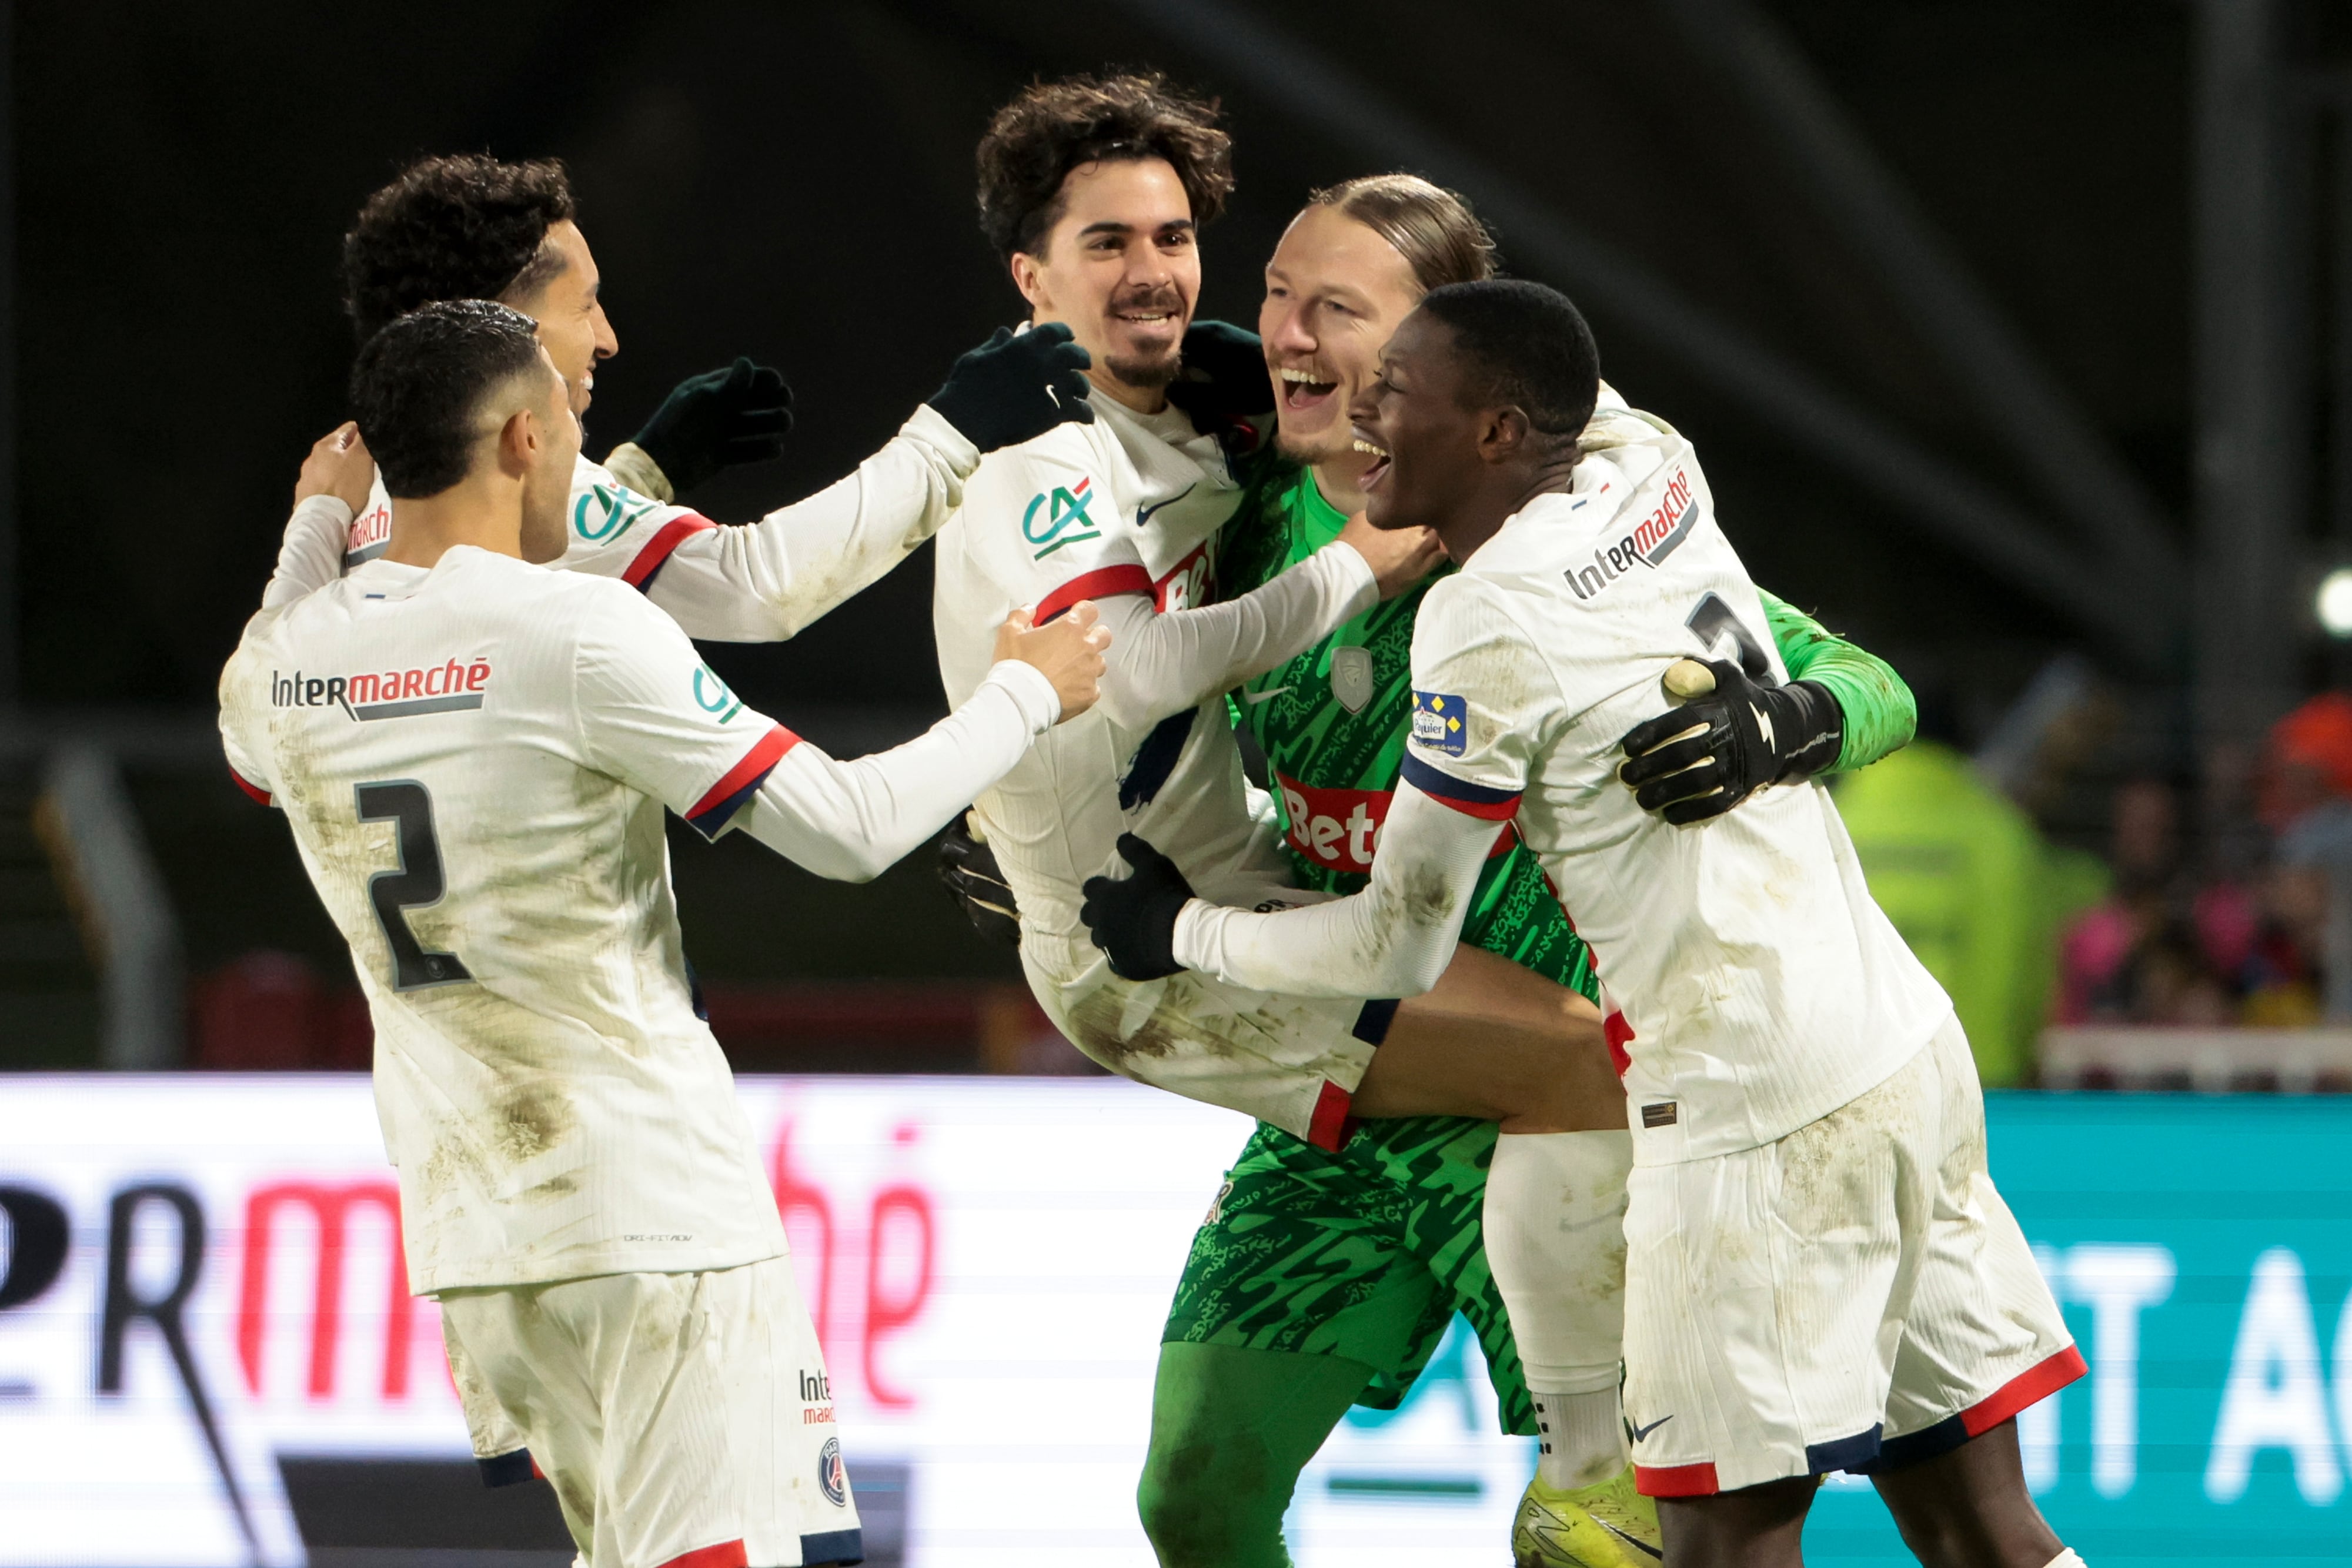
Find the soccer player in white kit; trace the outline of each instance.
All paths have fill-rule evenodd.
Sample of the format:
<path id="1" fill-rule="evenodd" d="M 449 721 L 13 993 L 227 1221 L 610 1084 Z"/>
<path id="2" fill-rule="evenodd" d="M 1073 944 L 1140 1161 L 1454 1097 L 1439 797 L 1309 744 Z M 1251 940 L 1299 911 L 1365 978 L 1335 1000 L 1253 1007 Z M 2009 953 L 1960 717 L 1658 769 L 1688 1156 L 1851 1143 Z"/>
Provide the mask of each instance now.
<path id="1" fill-rule="evenodd" d="M 983 452 L 1091 413 L 1083 401 L 1085 355 L 1060 332 L 1015 340 L 1004 332 L 958 361 L 947 383 L 852 476 L 749 525 L 719 526 L 677 500 L 675 492 L 719 465 L 771 453 L 790 416 L 772 402 L 789 392 L 759 392 L 748 361 L 731 376 L 698 377 L 681 384 L 646 427 L 598 465 L 583 455 L 575 465 L 566 514 L 564 569 L 617 578 L 644 592 L 697 639 L 760 643 L 788 638 L 897 566 L 946 520 Z M 582 415 L 592 400 L 596 365 L 619 350 L 600 297 L 601 280 L 561 163 L 459 156 L 420 159 L 367 201 L 343 243 L 344 304 L 362 340 L 397 316 L 433 300 L 493 297 L 532 317 Z M 382 552 L 388 539 L 390 498 L 349 424 L 320 441 L 307 463 L 265 604 L 285 603 Z"/>
<path id="2" fill-rule="evenodd" d="M 2035 1510 L 2022 1480 L 2012 1416 L 2085 1370 L 2020 1231 L 1988 1177 L 1980 1091 L 1951 1005 L 1875 907 L 1827 791 L 1810 781 L 1771 789 L 1706 822 L 1678 828 L 1643 811 L 1617 779 L 1622 737 L 1654 712 L 1664 673 L 1682 660 L 1729 651 L 1784 677 L 1752 584 L 1715 521 L 1705 476 L 1679 434 L 1631 411 L 1593 419 L 1599 367 L 1581 319 L 1565 298 L 1533 283 L 1482 282 L 1433 290 L 1389 342 L 1380 380 L 1352 411 L 1359 437 L 1384 457 L 1363 480 L 1375 522 L 1435 528 L 1464 570 L 1429 591 L 1415 630 L 1412 741 L 1369 887 L 1354 898 L 1264 915 L 1195 899 L 1173 862 L 1139 845 L 1133 879 L 1088 884 L 1094 935 L 1113 955 L 1158 952 L 1228 983 L 1346 996 L 1413 994 L 1441 972 L 1497 821 L 1510 821 L 1541 858 L 1599 963 L 1611 1036 L 1622 1048 L 1636 1163 L 1629 1186 L 1624 1404 L 1643 1491 L 1658 1498 L 1669 1564 L 1793 1564 L 1817 1476 L 1836 1469 L 1870 1473 L 1923 1563 L 2029 1568 L 2074 1562 Z"/>
<path id="3" fill-rule="evenodd" d="M 1052 726 L 1092 701 L 1105 634 L 1087 607 L 1043 630 L 1013 618 L 973 697 L 922 737 L 878 757 L 840 763 L 732 697 L 672 621 L 625 583 L 528 564 L 559 558 L 579 425 L 530 318 L 488 301 L 429 305 L 380 331 L 354 367 L 352 401 L 394 497 L 387 550 L 327 588 L 253 618 L 221 681 L 223 741 L 242 787 L 286 812 L 313 883 L 350 945 L 376 1030 L 376 1102 L 402 1192 L 403 1235 L 413 1288 L 437 1297 L 464 1375 L 514 1425 L 553 1484 L 586 1568 L 726 1568 L 858 1561 L 861 1535 L 828 1406 L 805 1396 L 824 1385 L 821 1351 L 794 1286 L 778 1213 L 721 1051 L 694 1009 L 668 879 L 664 807 L 711 837 L 738 827 L 820 875 L 868 878 L 924 840 Z"/>

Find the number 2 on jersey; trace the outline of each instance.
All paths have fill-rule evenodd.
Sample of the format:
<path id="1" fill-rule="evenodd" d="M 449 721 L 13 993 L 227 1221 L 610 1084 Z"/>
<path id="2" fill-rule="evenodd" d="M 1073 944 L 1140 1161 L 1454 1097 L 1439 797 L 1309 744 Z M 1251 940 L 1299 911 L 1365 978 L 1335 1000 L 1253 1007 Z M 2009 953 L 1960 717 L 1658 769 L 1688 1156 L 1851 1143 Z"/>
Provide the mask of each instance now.
<path id="1" fill-rule="evenodd" d="M 469 970 L 454 954 L 425 950 L 408 925 L 404 910 L 438 904 L 445 892 L 445 875 L 433 821 L 430 793 L 423 784 L 409 779 L 360 784 L 356 790 L 357 815 L 361 821 L 389 821 L 395 823 L 396 867 L 370 877 L 369 898 L 393 956 L 394 989 L 403 991 L 472 979 Z"/>

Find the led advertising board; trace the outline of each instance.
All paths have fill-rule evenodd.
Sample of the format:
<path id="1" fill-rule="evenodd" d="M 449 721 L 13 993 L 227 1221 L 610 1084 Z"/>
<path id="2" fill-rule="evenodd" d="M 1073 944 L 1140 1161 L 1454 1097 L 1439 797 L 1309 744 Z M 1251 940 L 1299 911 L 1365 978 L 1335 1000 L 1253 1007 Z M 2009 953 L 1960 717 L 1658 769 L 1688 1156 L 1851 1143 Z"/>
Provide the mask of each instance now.
<path id="1" fill-rule="evenodd" d="M 463 1496 L 400 1490 L 471 1469 L 432 1302 L 406 1296 L 394 1226 L 395 1198 L 362 1078 L 223 1076 L 10 1078 L 0 1088 L 0 1563 L 11 1568 L 107 1568 L 355 1563 L 357 1548 L 532 1546 L 554 1568 L 562 1537 L 465 1537 Z M 1133 1510 L 1159 1328 L 1191 1235 L 1248 1130 L 1243 1119 L 1112 1080 L 803 1078 L 741 1082 L 826 1348 L 835 1411 L 877 1563 L 1150 1564 Z M 2058 1289 L 2094 1373 L 2021 1423 L 2032 1479 L 2054 1523 L 2097 1564 L 2352 1556 L 2352 1103 L 2083 1094 L 1993 1097 L 1995 1170 Z M 1499 1437 L 1475 1343 L 1457 1333 L 1402 1411 L 1353 1413 L 1308 1470 L 1287 1525 L 1300 1565 L 1493 1563 L 1532 1458 L 1526 1441 Z M 1811 1561 L 1906 1562 L 1868 1488 L 1832 1481 L 1807 1538 Z"/>

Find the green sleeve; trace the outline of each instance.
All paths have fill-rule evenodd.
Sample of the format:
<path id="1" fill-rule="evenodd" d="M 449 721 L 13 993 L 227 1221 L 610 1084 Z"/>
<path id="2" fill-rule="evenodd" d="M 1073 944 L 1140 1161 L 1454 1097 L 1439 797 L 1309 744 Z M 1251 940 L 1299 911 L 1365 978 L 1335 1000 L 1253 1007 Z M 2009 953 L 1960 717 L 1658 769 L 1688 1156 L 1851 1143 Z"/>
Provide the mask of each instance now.
<path id="1" fill-rule="evenodd" d="M 1881 659 L 1828 632 L 1818 622 L 1769 592 L 1759 590 L 1766 617 L 1790 678 L 1811 681 L 1830 691 L 1844 717 L 1844 739 L 1832 772 L 1863 768 L 1902 747 L 1912 739 L 1916 725 L 1916 705 L 1910 689 L 1894 669 Z"/>

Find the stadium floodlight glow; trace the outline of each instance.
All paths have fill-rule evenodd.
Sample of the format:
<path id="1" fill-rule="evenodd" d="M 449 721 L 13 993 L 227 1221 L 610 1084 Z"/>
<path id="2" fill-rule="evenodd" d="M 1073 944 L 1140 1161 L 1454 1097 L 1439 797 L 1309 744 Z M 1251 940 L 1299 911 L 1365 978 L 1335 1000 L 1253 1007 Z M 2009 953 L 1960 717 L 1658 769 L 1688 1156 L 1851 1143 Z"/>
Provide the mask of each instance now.
<path id="1" fill-rule="evenodd" d="M 2339 567 L 2326 574 L 2320 583 L 2315 599 L 2316 614 L 2323 628 L 2333 638 L 2352 640 L 2352 567 Z"/>

